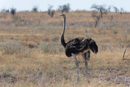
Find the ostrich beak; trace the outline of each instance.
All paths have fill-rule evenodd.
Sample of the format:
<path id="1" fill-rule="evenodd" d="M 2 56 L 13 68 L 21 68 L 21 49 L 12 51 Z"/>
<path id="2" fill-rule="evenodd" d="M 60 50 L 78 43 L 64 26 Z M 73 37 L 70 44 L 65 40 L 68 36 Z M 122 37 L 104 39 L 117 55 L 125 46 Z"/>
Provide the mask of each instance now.
<path id="1" fill-rule="evenodd" d="M 63 14 L 62 14 L 58 16 L 63 16 Z"/>

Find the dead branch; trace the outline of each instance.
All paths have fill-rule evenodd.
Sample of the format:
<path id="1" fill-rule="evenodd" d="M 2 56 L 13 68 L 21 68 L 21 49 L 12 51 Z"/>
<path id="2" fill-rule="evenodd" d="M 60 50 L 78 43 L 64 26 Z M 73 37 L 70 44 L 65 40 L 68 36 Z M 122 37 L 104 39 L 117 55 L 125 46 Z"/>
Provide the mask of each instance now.
<path id="1" fill-rule="evenodd" d="M 123 60 L 130 60 L 130 59 L 124 58 L 127 48 L 129 48 L 129 45 L 127 45 L 124 51 L 123 58 Z"/>

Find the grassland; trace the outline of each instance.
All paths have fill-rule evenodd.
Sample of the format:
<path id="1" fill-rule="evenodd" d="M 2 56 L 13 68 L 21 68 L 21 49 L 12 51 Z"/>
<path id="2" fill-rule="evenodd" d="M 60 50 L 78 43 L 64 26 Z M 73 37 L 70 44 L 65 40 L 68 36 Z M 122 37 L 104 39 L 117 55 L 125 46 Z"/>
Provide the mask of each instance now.
<path id="1" fill-rule="evenodd" d="M 99 53 L 95 54 L 91 52 L 91 57 L 89 63 L 88 61 L 89 74 L 85 74 L 85 70 L 84 61 L 81 56 L 77 56 L 79 63 L 80 70 L 79 79 L 78 83 L 76 80 L 76 67 L 73 58 L 69 58 L 65 56 L 64 49 L 60 42 L 60 38 L 62 31 L 62 23 L 63 19 L 59 16 L 61 13 L 57 11 L 52 19 L 46 12 L 35 13 L 37 12 L 17 12 L 14 17 L 9 13 L 0 13 L 0 87 L 121 87 L 130 86 L 130 48 L 127 49 L 125 56 L 126 60 L 122 60 L 124 50 L 126 45 L 130 44 L 130 13 L 118 14 L 120 13 L 108 13 L 106 16 L 105 14 L 96 28 L 94 27 L 95 21 L 91 16 L 91 12 L 83 11 L 73 11 L 75 12 L 70 12 L 66 14 L 67 18 L 65 37 L 66 42 L 76 37 L 89 37 L 95 40 L 99 48 Z M 113 15 L 113 20 L 111 20 L 111 15 Z"/>

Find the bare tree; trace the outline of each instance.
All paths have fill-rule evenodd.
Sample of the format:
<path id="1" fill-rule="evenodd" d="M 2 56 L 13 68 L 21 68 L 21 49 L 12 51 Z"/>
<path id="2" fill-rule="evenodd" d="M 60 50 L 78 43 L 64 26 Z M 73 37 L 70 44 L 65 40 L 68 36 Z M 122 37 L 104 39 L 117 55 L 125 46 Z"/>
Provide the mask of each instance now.
<path id="1" fill-rule="evenodd" d="M 53 10 L 52 9 L 53 6 L 49 6 L 48 11 L 48 16 L 49 14 L 52 18 L 54 15 L 55 11 Z"/>
<path id="2" fill-rule="evenodd" d="M 102 17 L 103 19 L 103 14 L 107 14 L 107 10 L 105 9 L 105 5 L 97 5 L 93 4 L 91 8 L 93 8 L 100 12 L 101 19 Z"/>
<path id="3" fill-rule="evenodd" d="M 10 9 L 3 9 L 2 12 L 7 12 L 8 14 L 9 10 Z"/>
<path id="4" fill-rule="evenodd" d="M 107 9 L 108 12 L 111 12 L 111 7 L 110 5 Z"/>
<path id="5" fill-rule="evenodd" d="M 9 9 L 8 9 L 6 10 L 4 11 L 8 13 L 9 13 Z"/>
<path id="6" fill-rule="evenodd" d="M 99 13 L 95 11 L 93 12 L 91 13 L 93 14 L 91 14 L 95 21 L 95 29 L 97 25 L 100 20 L 101 16 L 97 14 Z"/>
<path id="7" fill-rule="evenodd" d="M 37 12 L 38 12 L 38 7 L 36 6 L 34 7 L 33 7 L 32 11 Z"/>
<path id="8" fill-rule="evenodd" d="M 111 15 L 111 20 L 113 20 L 113 15 Z"/>
<path id="9" fill-rule="evenodd" d="M 10 11 L 13 16 L 14 16 L 15 12 L 16 14 L 16 9 L 15 8 L 11 8 L 11 11 Z"/>
<path id="10" fill-rule="evenodd" d="M 120 10 L 120 14 L 123 14 L 124 10 L 122 7 Z"/>
<path id="11" fill-rule="evenodd" d="M 119 10 L 118 8 L 114 6 L 115 7 L 113 7 L 116 13 L 120 11 Z"/>
<path id="12" fill-rule="evenodd" d="M 67 14 L 70 10 L 70 4 L 65 4 L 67 5 L 62 5 L 58 7 L 58 10 L 62 12 L 63 14 L 63 12 L 67 12 Z"/>

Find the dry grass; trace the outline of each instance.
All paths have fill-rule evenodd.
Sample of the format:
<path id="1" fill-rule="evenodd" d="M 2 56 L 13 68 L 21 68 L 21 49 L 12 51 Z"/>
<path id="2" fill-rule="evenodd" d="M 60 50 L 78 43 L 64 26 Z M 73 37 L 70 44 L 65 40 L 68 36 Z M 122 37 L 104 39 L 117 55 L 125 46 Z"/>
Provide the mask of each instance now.
<path id="1" fill-rule="evenodd" d="M 80 79 L 77 83 L 76 78 L 76 67 L 73 58 L 68 58 L 65 56 L 64 49 L 60 42 L 60 38 L 62 31 L 62 23 L 63 19 L 58 15 L 62 13 L 57 12 L 52 19 L 46 12 L 40 13 L 26 12 L 22 12 L 16 13 L 16 17 L 12 17 L 10 13 L 0 13 L 0 26 L 1 24 L 0 33 L 0 65 L 1 63 L 0 70 L 0 87 L 59 87 L 121 87 L 130 86 L 130 60 L 122 60 L 124 50 L 126 45 L 130 43 L 130 31 L 129 26 L 130 26 L 129 22 L 130 20 L 129 13 L 124 13 L 122 16 L 118 13 L 108 13 L 99 23 L 97 28 L 94 28 L 94 21 L 91 16 L 91 12 L 81 11 L 69 12 L 71 13 L 66 14 L 67 18 L 67 23 L 65 37 L 66 42 L 76 37 L 89 37 L 95 40 L 99 47 L 99 52 L 96 54 L 91 53 L 91 57 L 89 63 L 88 61 L 89 74 L 85 74 L 85 68 L 82 56 L 77 56 L 78 60 L 80 63 Z M 125 58 L 130 58 L 130 48 L 128 48 L 126 52 Z M 111 22 L 110 17 L 113 14 L 113 19 Z"/>

